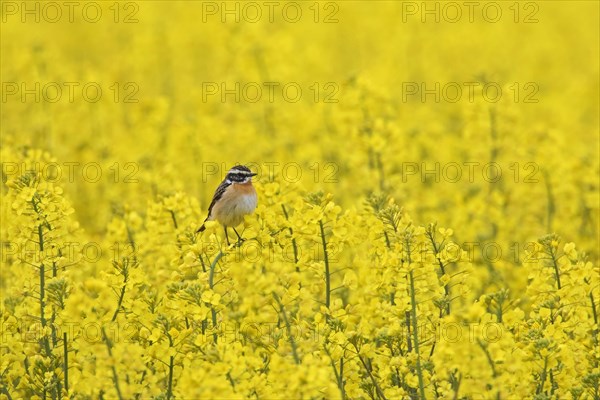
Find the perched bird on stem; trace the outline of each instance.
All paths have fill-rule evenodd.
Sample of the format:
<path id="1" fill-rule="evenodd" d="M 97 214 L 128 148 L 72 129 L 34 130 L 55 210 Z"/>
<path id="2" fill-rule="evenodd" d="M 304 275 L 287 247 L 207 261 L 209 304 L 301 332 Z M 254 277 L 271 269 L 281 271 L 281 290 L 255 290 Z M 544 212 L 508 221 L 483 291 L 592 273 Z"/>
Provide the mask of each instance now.
<path id="1" fill-rule="evenodd" d="M 205 222 L 215 220 L 223 225 L 226 239 L 228 244 L 230 244 L 228 237 L 227 228 L 231 227 L 238 237 L 238 243 L 244 241 L 234 227 L 243 222 L 244 216 L 253 212 L 257 205 L 257 195 L 255 189 L 252 184 L 252 176 L 258 175 L 245 166 L 241 165 L 236 165 L 230 169 L 224 179 L 216 190 L 208 210 L 208 214 L 202 225 L 196 232 L 201 232 L 205 230 Z"/>

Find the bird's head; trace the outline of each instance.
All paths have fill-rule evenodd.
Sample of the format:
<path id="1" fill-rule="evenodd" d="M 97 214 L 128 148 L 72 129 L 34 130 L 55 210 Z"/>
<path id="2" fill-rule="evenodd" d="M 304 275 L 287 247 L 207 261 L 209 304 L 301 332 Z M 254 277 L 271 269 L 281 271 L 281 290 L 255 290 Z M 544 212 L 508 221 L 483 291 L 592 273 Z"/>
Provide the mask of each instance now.
<path id="1" fill-rule="evenodd" d="M 229 170 L 226 176 L 226 180 L 231 181 L 229 182 L 241 184 L 251 182 L 252 177 L 258 174 L 252 172 L 248 167 L 241 165 L 236 165 Z"/>

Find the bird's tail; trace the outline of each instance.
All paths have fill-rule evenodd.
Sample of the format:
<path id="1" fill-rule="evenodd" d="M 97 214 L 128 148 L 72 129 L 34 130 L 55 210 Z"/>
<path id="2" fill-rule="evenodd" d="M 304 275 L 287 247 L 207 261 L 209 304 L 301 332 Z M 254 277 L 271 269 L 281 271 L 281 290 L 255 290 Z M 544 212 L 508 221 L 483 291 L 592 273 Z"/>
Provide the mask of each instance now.
<path id="1" fill-rule="evenodd" d="M 205 223 L 208 219 L 208 216 L 204 221 L 202 225 L 196 232 L 197 233 L 202 232 L 206 229 L 205 227 Z"/>

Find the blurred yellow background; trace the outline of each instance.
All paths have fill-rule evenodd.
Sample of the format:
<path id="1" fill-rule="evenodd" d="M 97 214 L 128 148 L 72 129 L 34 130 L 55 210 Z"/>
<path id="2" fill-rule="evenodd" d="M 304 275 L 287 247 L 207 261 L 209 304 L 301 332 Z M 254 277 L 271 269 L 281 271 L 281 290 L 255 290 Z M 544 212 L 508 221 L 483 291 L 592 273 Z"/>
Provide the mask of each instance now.
<path id="1" fill-rule="evenodd" d="M 100 233 L 110 217 L 110 202 L 126 203 L 137 209 L 148 194 L 184 190 L 206 206 L 223 172 L 235 163 L 272 163 L 273 171 L 282 172 L 286 163 L 299 163 L 306 188 L 330 191 L 345 205 L 355 204 L 356 197 L 376 189 L 381 176 L 370 157 L 379 153 L 385 189 L 421 221 L 437 220 L 450 227 L 464 223 L 469 212 L 484 219 L 488 214 L 480 207 L 506 207 L 505 214 L 516 222 L 507 234 L 529 241 L 551 229 L 592 245 L 597 237 L 598 109 L 598 5 L 594 2 L 484 2 L 465 7 L 462 3 L 378 2 L 299 2 L 292 5 L 235 2 L 156 1 L 62 5 L 6 3 L 3 7 L 3 144 L 46 149 L 62 163 L 73 162 L 74 177 L 64 185 L 85 228 Z M 495 198 L 487 201 L 489 183 L 482 167 L 495 160 L 502 175 Z M 95 170 L 82 171 L 87 162 L 100 162 L 102 178 L 98 183 L 87 182 Z M 555 205 L 551 223 L 547 219 L 549 183 Z M 403 172 L 417 165 L 433 174 Z M 446 182 L 457 174 L 453 162 L 460 165 L 458 182 Z M 123 184 L 128 173 L 140 183 Z M 471 183 L 468 162 L 476 166 Z M 336 182 L 326 182 L 326 173 L 334 174 Z M 286 171 L 295 180 L 295 165 Z M 217 164 L 219 176 L 208 175 Z"/>

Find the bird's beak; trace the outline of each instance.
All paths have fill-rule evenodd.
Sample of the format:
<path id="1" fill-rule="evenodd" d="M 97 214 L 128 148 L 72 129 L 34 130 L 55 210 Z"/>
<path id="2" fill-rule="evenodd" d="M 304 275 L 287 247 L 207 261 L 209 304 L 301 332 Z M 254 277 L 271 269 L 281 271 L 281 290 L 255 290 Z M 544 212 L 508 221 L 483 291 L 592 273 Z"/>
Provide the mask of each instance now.
<path id="1" fill-rule="evenodd" d="M 256 173 L 251 173 L 251 176 L 255 176 L 258 174 Z"/>

